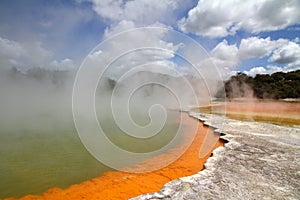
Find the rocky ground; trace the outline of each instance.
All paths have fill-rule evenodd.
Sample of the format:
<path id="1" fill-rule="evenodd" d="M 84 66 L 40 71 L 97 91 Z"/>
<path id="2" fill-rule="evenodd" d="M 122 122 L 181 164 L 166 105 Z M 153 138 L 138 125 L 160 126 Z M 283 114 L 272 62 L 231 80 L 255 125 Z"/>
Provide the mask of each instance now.
<path id="1" fill-rule="evenodd" d="M 158 192 L 149 194 L 142 195 L 132 199 L 135 200 L 173 199 L 198 199 L 268 199 L 300 199 L 300 126 L 282 126 L 274 125 L 269 123 L 249 122 L 226 119 L 219 116 L 206 114 L 190 113 L 192 116 L 197 118 L 208 125 L 216 128 L 216 132 L 222 132 L 220 139 L 228 141 L 224 147 L 220 147 L 214 151 L 212 156 L 207 161 L 205 165 L 205 169 L 195 175 L 174 180 L 168 183 Z"/>

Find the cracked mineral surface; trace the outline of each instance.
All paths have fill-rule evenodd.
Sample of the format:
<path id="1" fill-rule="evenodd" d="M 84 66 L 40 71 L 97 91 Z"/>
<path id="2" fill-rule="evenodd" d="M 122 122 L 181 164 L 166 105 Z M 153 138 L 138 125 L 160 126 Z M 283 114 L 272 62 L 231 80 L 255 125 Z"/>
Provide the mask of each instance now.
<path id="1" fill-rule="evenodd" d="M 131 200 L 180 199 L 249 199 L 300 199 L 300 126 L 280 126 L 268 123 L 240 121 L 230 119 L 219 116 L 208 114 L 201 114 L 191 112 L 190 115 L 202 121 L 207 125 L 214 127 L 216 132 L 222 132 L 220 139 L 228 141 L 224 147 L 219 147 L 213 152 L 213 156 L 208 159 L 205 165 L 205 169 L 194 175 L 177 179 L 168 183 L 158 192 L 139 196 Z"/>

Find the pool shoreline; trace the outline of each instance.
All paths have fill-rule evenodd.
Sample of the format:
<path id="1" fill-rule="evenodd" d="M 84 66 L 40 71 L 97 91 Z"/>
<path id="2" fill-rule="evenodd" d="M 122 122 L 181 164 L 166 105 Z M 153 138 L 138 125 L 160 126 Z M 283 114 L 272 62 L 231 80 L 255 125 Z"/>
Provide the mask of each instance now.
<path id="1" fill-rule="evenodd" d="M 197 124 L 198 130 L 193 142 L 186 152 L 177 160 L 175 162 L 164 168 L 156 171 L 143 174 L 135 174 L 117 171 L 115 172 L 107 172 L 96 178 L 77 184 L 72 185 L 66 189 L 54 188 L 49 189 L 41 195 L 29 195 L 19 198 L 23 200 L 40 199 L 100 199 L 105 197 L 105 199 L 128 199 L 146 193 L 158 191 L 164 184 L 173 180 L 179 178 L 195 174 L 202 170 L 205 162 L 211 155 L 210 151 L 204 158 L 198 159 L 197 158 L 200 146 L 203 142 L 205 136 L 204 132 L 209 135 L 215 131 L 201 122 L 190 116 L 188 116 L 186 112 L 187 117 L 186 121 L 180 123 L 188 123 Z M 159 162 L 172 151 L 153 159 L 150 159 L 149 163 L 154 162 Z M 212 150 L 223 145 L 218 136 L 218 142 L 214 146 Z M 18 199 L 16 198 L 7 198 L 7 200 Z"/>
<path id="2" fill-rule="evenodd" d="M 243 121 L 226 118 L 222 126 L 215 126 L 214 120 L 222 120 L 222 116 L 204 113 L 190 113 L 196 118 L 208 125 L 216 128 L 216 130 L 224 133 L 219 138 L 229 141 L 222 147 L 218 148 L 213 151 L 214 156 L 210 157 L 205 164 L 205 169 L 194 175 L 178 179 L 165 184 L 163 188 L 157 192 L 139 196 L 130 200 L 175 199 L 173 200 L 192 199 L 196 200 L 201 199 L 298 199 L 300 192 L 299 174 L 300 166 L 296 159 L 300 157 L 300 127 L 281 126 L 268 123 Z"/>

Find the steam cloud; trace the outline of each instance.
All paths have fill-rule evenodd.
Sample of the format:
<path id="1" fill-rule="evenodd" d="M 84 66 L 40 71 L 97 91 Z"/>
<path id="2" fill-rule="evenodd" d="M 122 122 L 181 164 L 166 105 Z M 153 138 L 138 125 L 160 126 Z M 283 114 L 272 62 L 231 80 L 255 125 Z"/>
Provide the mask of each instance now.
<path id="1" fill-rule="evenodd" d="M 152 152 L 142 153 L 129 152 L 112 144 L 116 149 L 108 147 L 111 142 L 105 143 L 107 136 L 99 137 L 99 131 L 108 118 L 114 120 L 117 127 L 131 137 L 145 139 L 154 137 L 160 133 L 168 119 L 169 110 L 187 110 L 191 107 L 207 104 L 211 101 L 214 94 L 219 88 L 221 80 L 217 69 L 210 60 L 206 52 L 197 44 L 189 38 L 174 31 L 164 28 L 143 28 L 128 31 L 106 40 L 91 52 L 78 70 L 54 71 L 37 68 L 30 69 L 24 73 L 19 71 L 15 68 L 1 68 L 0 83 L 2 98 L 0 106 L 1 110 L 1 125 L 3 129 L 19 131 L 49 127 L 64 126 L 65 123 L 72 124 L 72 107 L 75 125 L 81 139 L 86 148 L 99 160 L 109 166 L 116 169 L 123 169 L 124 165 L 120 158 L 125 158 L 134 162 L 157 154 L 160 150 L 165 151 L 175 146 L 172 142 L 178 142 L 180 134 L 174 136 L 169 143 L 161 146 Z M 176 156 L 153 168 L 143 169 L 141 171 L 153 170 L 169 164 L 180 155 Z M 106 152 L 117 157 L 113 158 L 105 154 Z M 178 131 L 182 131 L 182 127 L 178 127 Z M 191 144 L 186 143 L 186 148 Z"/>

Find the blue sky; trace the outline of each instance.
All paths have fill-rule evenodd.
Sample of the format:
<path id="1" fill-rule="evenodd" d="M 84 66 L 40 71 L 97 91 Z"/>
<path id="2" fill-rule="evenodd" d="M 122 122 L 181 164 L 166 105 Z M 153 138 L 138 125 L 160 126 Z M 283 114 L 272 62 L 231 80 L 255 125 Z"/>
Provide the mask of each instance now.
<path id="1" fill-rule="evenodd" d="M 210 53 L 216 64 L 230 74 L 240 71 L 253 75 L 257 73 L 272 73 L 276 71 L 288 71 L 300 68 L 300 49 L 299 45 L 300 27 L 300 2 L 296 0 L 271 0 L 267 1 L 257 0 L 235 1 L 209 0 L 187 0 L 183 1 L 175 0 L 133 0 L 129 1 L 117 0 L 113 1 L 107 0 L 55 0 L 51 1 L 41 0 L 28 0 L 24 1 L 10 0 L 2 0 L 0 4 L 0 51 L 1 65 L 27 69 L 32 67 L 65 68 L 73 68 L 80 65 L 85 56 L 105 37 L 114 33 L 132 28 L 148 26 L 155 24 L 168 27 L 186 34 L 196 40 Z"/>

